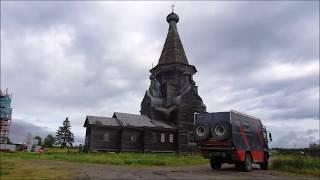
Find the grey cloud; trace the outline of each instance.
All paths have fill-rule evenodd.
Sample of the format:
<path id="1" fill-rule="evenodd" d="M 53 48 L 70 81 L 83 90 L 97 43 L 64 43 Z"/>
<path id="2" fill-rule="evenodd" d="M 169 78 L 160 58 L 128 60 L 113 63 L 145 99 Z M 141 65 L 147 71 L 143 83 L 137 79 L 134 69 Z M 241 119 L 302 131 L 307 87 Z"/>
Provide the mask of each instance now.
<path id="1" fill-rule="evenodd" d="M 310 129 L 306 131 L 306 135 L 319 134 L 319 129 Z"/>
<path id="2" fill-rule="evenodd" d="M 296 127 L 298 129 L 294 130 L 290 130 L 283 133 L 277 133 L 279 134 L 278 138 L 277 136 L 273 136 L 273 138 L 272 147 L 291 148 L 308 147 L 309 145 L 310 144 L 315 143 L 319 143 L 319 136 L 313 136 L 307 132 L 314 131 L 314 129 L 310 130 L 302 131 Z M 319 130 L 315 130 L 318 132 L 319 132 Z"/>
<path id="3" fill-rule="evenodd" d="M 197 24 L 206 24 L 201 28 L 189 28 L 183 30 L 188 38 L 184 39 L 187 46 L 194 47 L 187 52 L 192 52 L 191 57 L 193 64 L 198 64 L 199 76 L 210 77 L 211 83 L 207 83 L 209 79 L 200 78 L 200 92 L 205 92 L 205 101 L 209 101 L 210 104 L 215 104 L 213 97 L 232 96 L 232 99 L 228 98 L 223 102 L 222 106 L 232 107 L 236 104 L 248 105 L 241 102 L 253 99 L 259 99 L 261 102 L 251 107 L 241 107 L 250 111 L 256 109 L 274 110 L 278 113 L 268 114 L 271 119 L 295 119 L 308 118 L 319 119 L 319 99 L 309 99 L 299 92 L 313 88 L 319 89 L 319 74 L 282 80 L 275 80 L 267 82 L 262 79 L 254 80 L 248 74 L 253 74 L 262 68 L 266 67 L 270 61 L 280 62 L 305 62 L 319 60 L 319 35 L 316 29 L 319 19 L 317 15 L 318 10 L 316 7 L 317 2 L 304 3 L 300 2 L 291 3 L 285 2 L 278 2 L 274 3 L 270 2 L 257 2 L 251 3 L 247 3 L 240 3 L 230 12 L 217 14 L 216 16 L 202 18 L 198 18 Z M 230 89 L 222 94 L 213 95 L 211 94 L 220 93 L 219 89 L 226 87 Z M 187 23 L 194 24 L 194 19 L 186 19 Z M 244 92 L 237 95 L 233 96 L 234 92 Z"/>
<path id="4" fill-rule="evenodd" d="M 114 21 L 98 22 L 99 24 L 87 25 L 80 21 L 84 19 L 90 9 L 86 3 L 81 5 L 67 3 L 67 5 L 60 3 L 51 3 L 45 4 L 37 2 L 25 5 L 24 7 L 24 3 L 17 2 L 13 4 L 8 3 L 4 12 L 6 16 L 3 17 L 4 21 L 4 30 L 10 34 L 17 34 L 17 31 L 32 29 L 35 33 L 46 32 L 49 27 L 54 27 L 67 24 L 70 28 L 75 28 L 75 38 L 70 47 L 64 51 L 66 57 L 72 57 L 72 54 L 83 55 L 86 68 L 83 72 L 82 79 L 77 85 L 69 86 L 70 93 L 62 95 L 58 90 L 56 94 L 46 94 L 46 86 L 45 82 L 49 80 L 48 71 L 55 71 L 55 69 L 44 69 L 40 67 L 42 59 L 37 59 L 33 56 L 24 56 L 22 61 L 19 60 L 22 57 L 15 57 L 19 62 L 11 71 L 4 70 L 5 77 L 16 78 L 12 81 L 26 82 L 25 86 L 32 84 L 24 93 L 20 98 L 18 93 L 16 98 L 24 102 L 28 102 L 47 101 L 51 103 L 61 104 L 61 106 L 79 106 L 84 105 L 86 106 L 95 104 L 99 105 L 101 101 L 106 101 L 105 97 L 107 98 L 119 96 L 123 96 L 121 92 L 125 93 L 130 90 L 134 83 L 142 85 L 145 79 L 133 69 L 131 74 L 117 72 L 113 75 L 122 78 L 129 85 L 125 88 L 119 88 L 113 85 L 118 83 L 116 79 L 111 79 L 112 77 L 103 76 L 103 73 L 114 67 L 120 70 L 122 69 L 129 73 L 127 64 L 114 60 L 113 52 L 120 54 L 121 49 L 117 49 L 112 52 L 110 49 L 115 41 L 120 39 L 115 39 L 116 34 L 115 29 L 105 27 L 114 27 L 121 22 Z M 27 54 L 24 46 L 19 46 L 15 49 L 15 53 L 20 55 Z M 108 19 L 114 19 L 113 14 L 109 14 L 108 17 L 102 17 Z M 18 44 L 22 39 L 18 36 L 14 45 Z M 21 68 L 18 78 L 14 73 Z M 121 57 L 126 60 L 131 58 L 125 55 Z M 10 29 L 11 24 L 15 25 L 16 29 Z M 103 59 L 106 53 L 108 59 Z M 13 86 L 20 86 L 21 84 L 13 84 Z M 73 61 L 73 59 L 65 59 L 68 61 Z M 57 88 L 63 91 L 63 87 Z M 64 85 L 63 80 L 61 78 L 62 85 Z M 31 11 L 36 8 L 38 11 Z M 101 26 L 100 24 L 107 24 L 109 24 Z M 32 96 L 25 96 L 27 94 Z"/>
<path id="5" fill-rule="evenodd" d="M 31 123 L 29 123 L 22 121 L 18 119 L 13 119 L 12 122 L 10 129 L 10 135 L 9 137 L 12 142 L 17 143 L 23 143 L 26 137 L 27 133 L 29 133 L 29 132 L 34 136 L 38 136 L 43 137 L 43 138 L 49 134 L 55 135 L 54 134 L 54 133 L 43 127 L 40 127 Z"/>
<path id="6" fill-rule="evenodd" d="M 24 143 L 25 140 L 28 133 L 31 133 L 33 137 L 36 136 L 40 136 L 40 137 L 44 138 L 49 134 L 55 136 L 55 132 L 53 131 L 52 131 L 46 127 L 34 125 L 33 123 L 29 123 L 19 119 L 13 119 L 12 122 L 10 129 L 10 135 L 9 137 L 11 142 L 16 143 Z M 79 144 L 83 144 L 84 140 L 84 138 L 83 137 L 75 136 L 75 145 Z"/>
<path id="7" fill-rule="evenodd" d="M 2 3 L 2 19 L 1 23 L 8 29 L 13 30 L 22 26 L 29 28 L 41 29 L 45 29 L 63 23 L 74 23 L 81 20 L 80 18 L 74 19 L 76 17 L 72 12 L 80 12 L 84 15 L 87 15 L 88 12 L 92 11 L 92 6 L 90 6 L 90 3 L 84 2 L 48 2 L 44 3 L 40 2 L 25 2 L 21 1 L 17 2 L 9 2 L 7 1 Z"/>
<path id="8" fill-rule="evenodd" d="M 275 55 L 281 55 L 276 61 L 285 60 L 283 61 L 313 60 L 318 58 L 319 36 L 316 29 L 318 23 L 316 13 L 317 9 L 314 8 L 315 2 L 307 3 L 266 2 L 262 3 L 254 2 L 256 3 L 242 3 L 230 12 L 209 17 L 203 18 L 198 18 L 197 24 L 203 25 L 203 28 L 192 28 L 184 29 L 185 33 L 188 38 L 184 40 L 186 45 L 192 47 L 193 55 L 193 59 L 197 62 L 201 62 L 200 66 L 225 74 L 230 73 L 235 74 L 246 73 L 265 65 L 266 62 L 271 61 L 267 58 Z M 309 24 L 311 24 L 312 32 L 312 36 L 306 39 L 306 35 L 310 36 L 310 33 L 305 31 Z M 195 24 L 193 19 L 186 19 L 188 24 Z"/>

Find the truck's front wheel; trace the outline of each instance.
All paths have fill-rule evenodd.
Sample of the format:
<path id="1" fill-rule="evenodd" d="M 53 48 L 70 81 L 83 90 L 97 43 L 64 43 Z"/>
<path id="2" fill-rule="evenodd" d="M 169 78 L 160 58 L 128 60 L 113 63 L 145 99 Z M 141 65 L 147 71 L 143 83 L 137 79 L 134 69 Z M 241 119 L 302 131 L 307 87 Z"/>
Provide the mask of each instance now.
<path id="1" fill-rule="evenodd" d="M 222 165 L 222 161 L 221 158 L 215 157 L 211 157 L 210 160 L 210 164 L 212 169 L 220 169 Z"/>
<path id="2" fill-rule="evenodd" d="M 245 157 L 245 161 L 243 162 L 242 171 L 248 172 L 252 170 L 252 159 L 250 154 L 248 152 Z"/>
<path id="3" fill-rule="evenodd" d="M 241 167 L 241 163 L 240 162 L 236 162 L 235 165 L 236 168 L 240 168 Z"/>

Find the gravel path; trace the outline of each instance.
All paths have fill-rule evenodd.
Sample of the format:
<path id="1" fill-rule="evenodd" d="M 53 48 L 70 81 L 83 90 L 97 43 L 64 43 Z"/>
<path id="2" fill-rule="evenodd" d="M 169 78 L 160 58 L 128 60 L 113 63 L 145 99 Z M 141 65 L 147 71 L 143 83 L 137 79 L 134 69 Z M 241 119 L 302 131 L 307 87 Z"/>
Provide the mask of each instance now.
<path id="1" fill-rule="evenodd" d="M 123 166 L 105 165 L 82 163 L 62 162 L 64 161 L 41 160 L 41 162 L 37 161 L 33 161 L 29 163 L 45 164 L 47 166 L 58 167 L 65 167 L 74 172 L 75 172 L 75 176 L 72 178 L 70 177 L 65 179 L 88 180 L 101 180 L 110 179 L 151 180 L 220 180 L 225 179 L 230 180 L 234 179 L 239 180 L 261 179 L 272 180 L 287 180 L 310 179 L 317 179 L 319 178 L 314 178 L 299 176 L 294 176 L 279 172 L 270 170 L 260 170 L 257 165 L 253 167 L 253 171 L 249 172 L 241 172 L 232 165 L 223 165 L 221 170 L 212 170 L 209 165 L 210 164 L 204 165 L 191 166 L 179 167 L 137 167 Z"/>
<path id="2" fill-rule="evenodd" d="M 79 179 L 102 179 L 124 179 L 161 180 L 203 180 L 222 180 L 222 179 L 226 180 L 238 179 L 236 180 L 246 179 L 258 179 L 275 180 L 279 180 L 312 179 L 317 179 L 315 178 L 310 178 L 290 176 L 283 173 L 278 172 L 269 170 L 266 171 L 258 169 L 258 165 L 250 172 L 241 172 L 232 165 L 223 165 L 222 169 L 213 171 L 209 165 L 203 165 L 183 167 L 154 167 L 140 168 L 132 167 L 114 166 L 98 165 L 88 166 L 82 167 L 82 174 L 76 178 Z"/>

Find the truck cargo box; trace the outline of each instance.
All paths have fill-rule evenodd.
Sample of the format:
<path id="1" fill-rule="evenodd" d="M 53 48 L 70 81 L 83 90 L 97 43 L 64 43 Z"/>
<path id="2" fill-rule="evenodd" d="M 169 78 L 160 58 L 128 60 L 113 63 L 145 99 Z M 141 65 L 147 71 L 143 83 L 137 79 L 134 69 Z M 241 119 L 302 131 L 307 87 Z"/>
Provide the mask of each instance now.
<path id="1" fill-rule="evenodd" d="M 248 157 L 252 163 L 257 163 L 265 165 L 268 158 L 268 143 L 267 132 L 260 119 L 246 114 L 232 110 L 227 112 L 201 113 L 195 115 L 195 141 L 197 142 L 198 148 L 206 158 L 218 157 L 226 163 L 237 163 L 247 161 Z"/>

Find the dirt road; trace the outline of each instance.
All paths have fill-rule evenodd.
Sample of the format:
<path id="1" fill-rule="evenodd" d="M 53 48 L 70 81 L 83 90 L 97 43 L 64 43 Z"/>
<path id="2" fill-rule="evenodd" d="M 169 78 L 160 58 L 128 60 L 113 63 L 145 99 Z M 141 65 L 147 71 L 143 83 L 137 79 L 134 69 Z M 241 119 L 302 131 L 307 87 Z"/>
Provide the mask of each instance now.
<path id="1" fill-rule="evenodd" d="M 174 180 L 178 179 L 189 180 L 203 180 L 201 179 L 210 180 L 235 179 L 239 180 L 244 179 L 257 179 L 278 180 L 291 179 L 289 180 L 298 179 L 312 179 L 314 178 L 309 178 L 290 176 L 286 175 L 282 173 L 269 170 L 265 171 L 259 169 L 256 166 L 252 172 L 241 172 L 237 170 L 237 169 L 230 165 L 224 165 L 221 170 L 214 171 L 207 165 L 194 166 L 182 167 L 159 167 L 139 168 L 115 166 L 94 165 L 87 166 L 81 168 L 81 174 L 75 178 L 78 179 L 131 179 L 154 180 L 162 179 L 165 180 Z"/>
<path id="2" fill-rule="evenodd" d="M 31 160 L 26 162 L 26 167 L 20 170 L 24 172 L 38 172 L 31 167 L 40 167 L 36 170 L 43 172 L 35 176 L 39 178 L 31 178 L 27 176 L 22 176 L 17 179 L 68 179 L 85 180 L 120 179 L 137 180 L 135 179 L 144 180 L 210 180 L 241 180 L 241 179 L 245 180 L 249 179 L 284 180 L 311 179 L 318 179 L 320 178 L 315 178 L 299 176 L 294 176 L 279 172 L 270 170 L 265 171 L 258 168 L 258 166 L 254 166 L 253 171 L 249 172 L 241 172 L 232 165 L 223 165 L 221 170 L 217 170 L 213 171 L 210 167 L 209 164 L 205 165 L 178 167 L 134 167 L 126 166 L 104 165 L 84 163 L 78 163 L 50 160 Z M 61 176 L 58 172 L 62 173 L 64 171 L 71 175 Z"/>

